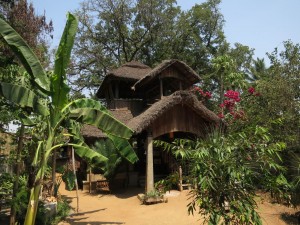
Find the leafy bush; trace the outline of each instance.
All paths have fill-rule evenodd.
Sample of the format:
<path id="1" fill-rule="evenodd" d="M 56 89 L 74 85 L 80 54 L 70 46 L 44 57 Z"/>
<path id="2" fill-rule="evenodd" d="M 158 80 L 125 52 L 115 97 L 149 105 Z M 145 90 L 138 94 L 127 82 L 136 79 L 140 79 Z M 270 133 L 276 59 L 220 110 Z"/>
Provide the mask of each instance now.
<path id="1" fill-rule="evenodd" d="M 47 216 L 47 211 L 44 204 L 39 204 L 38 212 L 37 215 L 36 220 L 36 224 L 43 225 L 55 225 L 68 216 L 71 209 L 71 208 L 68 203 L 65 199 L 61 199 L 63 200 L 57 202 L 57 208 L 56 213 L 55 215 L 51 217 Z"/>
<path id="2" fill-rule="evenodd" d="M 176 172 L 172 174 L 166 177 L 166 178 L 159 181 L 155 183 L 155 189 L 162 193 L 163 194 L 168 191 L 170 191 L 173 187 L 178 185 L 179 181 L 179 176 L 178 172 Z"/>
<path id="3" fill-rule="evenodd" d="M 62 180 L 65 182 L 66 186 L 66 189 L 70 191 L 74 189 L 75 183 L 75 178 L 76 178 L 73 172 L 74 171 L 67 170 L 67 172 L 66 170 L 62 176 Z"/>
<path id="4" fill-rule="evenodd" d="M 161 192 L 155 189 L 152 191 L 148 192 L 145 194 L 145 198 L 149 198 L 162 197 L 163 195 Z"/>
<path id="5" fill-rule="evenodd" d="M 192 215 L 196 210 L 205 217 L 205 221 L 212 225 L 223 224 L 262 224 L 259 214 L 256 212 L 255 191 L 257 187 L 257 178 L 261 179 L 260 186 L 283 192 L 287 188 L 284 176 L 280 175 L 283 169 L 278 163 L 281 160 L 279 154 L 285 146 L 283 143 L 272 143 L 269 135 L 266 129 L 258 126 L 253 130 L 249 129 L 247 133 L 240 132 L 232 135 L 226 135 L 220 132 L 216 131 L 203 140 L 199 139 L 195 141 L 180 139 L 182 140 L 176 140 L 172 143 L 158 142 L 158 145 L 162 146 L 167 150 L 172 152 L 175 156 L 179 156 L 190 163 L 189 172 L 189 176 L 195 181 L 196 187 L 190 193 L 192 199 L 188 206 L 188 210 Z M 270 184 L 270 179 L 276 180 Z"/>

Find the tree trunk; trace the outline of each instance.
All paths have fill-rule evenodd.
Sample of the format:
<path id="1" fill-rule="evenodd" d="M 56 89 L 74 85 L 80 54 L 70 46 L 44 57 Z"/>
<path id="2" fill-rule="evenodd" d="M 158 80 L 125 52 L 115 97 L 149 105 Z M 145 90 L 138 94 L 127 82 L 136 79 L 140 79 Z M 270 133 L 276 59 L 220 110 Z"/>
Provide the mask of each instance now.
<path id="1" fill-rule="evenodd" d="M 15 169 L 14 174 L 15 172 L 15 178 L 13 188 L 13 192 L 12 197 L 13 199 L 17 196 L 15 195 L 19 192 L 18 191 L 19 182 L 20 170 L 21 152 L 23 147 L 23 140 L 25 128 L 23 124 L 22 124 L 20 128 L 20 134 L 19 134 L 17 150 L 16 156 Z M 14 205 L 11 206 L 10 219 L 10 225 L 15 225 L 16 221 L 16 210 Z"/>
<path id="2" fill-rule="evenodd" d="M 72 146 L 72 159 L 73 171 L 75 178 L 76 195 L 77 199 L 77 214 L 79 211 L 79 201 L 78 186 L 76 173 L 75 166 L 75 160 L 74 149 Z"/>

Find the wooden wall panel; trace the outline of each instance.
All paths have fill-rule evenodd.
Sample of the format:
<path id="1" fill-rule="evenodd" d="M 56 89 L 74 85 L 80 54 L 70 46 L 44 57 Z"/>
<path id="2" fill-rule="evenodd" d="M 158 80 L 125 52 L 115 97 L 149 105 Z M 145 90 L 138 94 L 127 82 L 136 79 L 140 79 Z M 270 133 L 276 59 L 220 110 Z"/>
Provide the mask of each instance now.
<path id="1" fill-rule="evenodd" d="M 153 122 L 152 128 L 153 138 L 155 138 L 159 136 L 167 133 L 179 131 L 193 133 L 199 136 L 203 136 L 207 129 L 208 123 L 203 120 L 199 115 L 190 108 L 186 106 L 177 105 L 166 112 Z"/>

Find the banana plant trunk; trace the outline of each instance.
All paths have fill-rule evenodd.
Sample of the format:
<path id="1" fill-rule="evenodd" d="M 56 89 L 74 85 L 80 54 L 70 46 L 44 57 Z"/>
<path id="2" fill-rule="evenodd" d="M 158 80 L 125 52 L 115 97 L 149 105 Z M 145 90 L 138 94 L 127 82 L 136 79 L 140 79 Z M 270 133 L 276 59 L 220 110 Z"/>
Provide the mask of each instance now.
<path id="1" fill-rule="evenodd" d="M 53 150 L 52 161 L 52 185 L 51 194 L 53 197 L 55 193 L 54 192 L 56 184 L 56 154 L 57 156 L 56 151 L 57 153 L 56 149 Z"/>
<path id="2" fill-rule="evenodd" d="M 33 225 L 35 224 L 35 220 L 37 212 L 39 197 L 41 188 L 41 184 L 37 184 L 31 189 L 30 193 L 30 197 L 27 209 L 27 211 L 25 219 L 24 225 Z"/>
<path id="3" fill-rule="evenodd" d="M 43 181 L 45 170 L 50 153 L 53 142 L 54 137 L 51 131 L 46 142 L 46 144 L 41 150 L 41 156 L 39 165 L 39 169 L 36 176 L 33 188 L 30 191 L 30 196 L 27 208 L 24 225 L 35 225 L 35 221 L 37 213 L 38 206 L 40 193 Z"/>

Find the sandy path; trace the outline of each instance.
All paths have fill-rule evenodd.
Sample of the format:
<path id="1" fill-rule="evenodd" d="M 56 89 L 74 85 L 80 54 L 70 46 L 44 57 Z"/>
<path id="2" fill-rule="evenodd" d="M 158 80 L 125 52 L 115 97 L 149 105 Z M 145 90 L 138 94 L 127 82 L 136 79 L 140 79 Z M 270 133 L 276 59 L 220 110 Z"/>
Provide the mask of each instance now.
<path id="1" fill-rule="evenodd" d="M 168 196 L 168 202 L 164 203 L 149 205 L 142 205 L 137 197 L 137 193 L 141 193 L 143 189 L 132 189 L 125 192 L 114 195 L 90 195 L 86 192 L 79 191 L 80 195 L 80 202 L 79 215 L 75 213 L 68 218 L 66 222 L 59 223 L 60 225 L 75 224 L 79 225 L 82 224 L 98 225 L 107 224 L 118 224 L 141 225 L 161 225 L 176 224 L 195 225 L 200 223 L 198 215 L 194 217 L 188 215 L 186 206 L 188 203 L 186 195 L 188 193 L 185 191 L 181 193 L 177 191 L 171 191 L 172 196 Z M 68 194 L 66 195 L 72 199 L 71 207 L 76 207 L 75 191 L 69 192 L 62 191 L 62 195 Z"/>
<path id="2" fill-rule="evenodd" d="M 112 195 L 103 195 L 99 194 L 95 195 L 91 195 L 84 191 L 79 191 L 80 197 L 80 206 L 78 214 L 74 213 L 69 216 L 65 221 L 60 223 L 59 225 L 111 225 L 119 224 L 136 225 L 194 225 L 202 224 L 200 219 L 201 217 L 197 214 L 193 216 L 188 216 L 187 209 L 188 200 L 187 199 L 187 191 L 180 192 L 176 191 L 172 191 L 167 203 L 156 204 L 152 205 L 142 205 L 137 197 L 137 194 L 142 192 L 142 189 L 128 189 L 125 191 Z M 289 224 L 280 219 L 280 214 L 284 212 L 295 213 L 294 209 L 288 208 L 284 206 L 276 204 L 265 203 L 259 203 L 259 211 L 263 219 L 263 225 L 282 225 Z M 72 201 L 71 206 L 76 208 L 76 204 L 75 191 L 69 192 L 61 189 L 61 194 L 69 197 Z"/>

